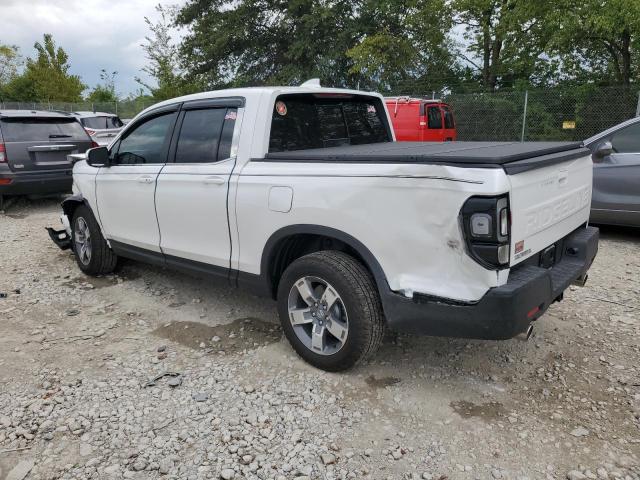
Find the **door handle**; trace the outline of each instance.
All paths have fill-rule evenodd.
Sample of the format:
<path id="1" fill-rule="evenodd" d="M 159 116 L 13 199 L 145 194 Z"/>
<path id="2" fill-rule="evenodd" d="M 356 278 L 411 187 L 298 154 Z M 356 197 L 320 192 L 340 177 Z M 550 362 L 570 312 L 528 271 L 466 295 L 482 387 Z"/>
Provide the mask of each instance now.
<path id="1" fill-rule="evenodd" d="M 149 184 L 154 182 L 154 178 L 150 176 L 141 176 L 137 178 L 137 180 L 140 184 L 141 183 Z"/>
<path id="2" fill-rule="evenodd" d="M 205 184 L 220 185 L 225 184 L 227 180 L 225 178 L 218 176 L 208 176 L 210 177 L 206 177 L 203 181 Z"/>

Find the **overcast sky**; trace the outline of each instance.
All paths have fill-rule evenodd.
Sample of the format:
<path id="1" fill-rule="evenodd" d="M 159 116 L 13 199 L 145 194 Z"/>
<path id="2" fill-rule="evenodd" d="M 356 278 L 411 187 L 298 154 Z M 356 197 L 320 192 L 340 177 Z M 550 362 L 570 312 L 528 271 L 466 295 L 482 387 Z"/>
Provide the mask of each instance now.
<path id="1" fill-rule="evenodd" d="M 141 70 L 146 61 L 140 45 L 149 33 L 143 17 L 157 18 L 155 7 L 161 0 L 0 0 L 0 11 L 2 20 L 0 28 L 0 43 L 17 45 L 23 57 L 35 56 L 34 42 L 41 41 L 43 33 L 51 33 L 57 45 L 62 46 L 69 55 L 72 73 L 81 76 L 84 83 L 92 87 L 99 83 L 100 70 L 117 71 L 116 89 L 119 94 L 124 96 L 140 88 L 133 78 L 139 76 L 144 77 Z M 183 2 L 172 0 L 173 4 Z"/>

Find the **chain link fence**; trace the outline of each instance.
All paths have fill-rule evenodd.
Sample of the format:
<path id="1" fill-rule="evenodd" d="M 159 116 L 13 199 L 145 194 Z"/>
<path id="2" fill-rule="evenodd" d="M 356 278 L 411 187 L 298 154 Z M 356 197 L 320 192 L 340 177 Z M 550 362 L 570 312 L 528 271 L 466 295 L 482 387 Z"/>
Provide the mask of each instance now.
<path id="1" fill-rule="evenodd" d="M 580 141 L 632 117 L 640 114 L 640 93 L 637 88 L 621 87 L 600 87 L 590 85 L 571 88 L 560 88 L 490 93 L 445 93 L 425 92 L 425 98 L 441 98 L 453 107 L 459 141 L 539 141 L 543 140 Z M 68 112 L 81 111 L 94 111 L 114 113 L 126 120 L 133 117 L 154 102 L 138 100 L 124 100 L 112 103 L 30 103 L 8 102 L 0 103 L 0 109 L 55 110 Z M 420 96 L 420 85 L 413 86 L 385 94 Z"/>
<path id="2" fill-rule="evenodd" d="M 640 93 L 637 88 L 581 86 L 573 88 L 562 88 L 490 93 L 447 93 L 440 95 L 430 92 L 424 97 L 429 98 L 438 97 L 451 105 L 455 116 L 458 140 L 477 141 L 539 141 L 543 140 L 558 141 L 580 141 L 635 116 L 640 113 Z"/>
<path id="3" fill-rule="evenodd" d="M 138 113 L 150 106 L 155 102 L 136 100 L 121 100 L 117 102 L 97 103 L 86 102 L 82 103 L 50 102 L 52 103 L 22 102 L 0 102 L 0 109 L 35 110 L 70 112 L 90 111 L 95 112 L 101 112 L 117 114 L 121 119 L 131 119 Z"/>

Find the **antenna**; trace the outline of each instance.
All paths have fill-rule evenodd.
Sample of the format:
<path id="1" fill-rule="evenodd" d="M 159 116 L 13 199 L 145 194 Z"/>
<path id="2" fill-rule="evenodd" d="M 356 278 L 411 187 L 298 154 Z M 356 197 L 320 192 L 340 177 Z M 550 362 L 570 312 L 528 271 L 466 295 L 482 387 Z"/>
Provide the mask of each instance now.
<path id="1" fill-rule="evenodd" d="M 300 85 L 301 87 L 320 88 L 321 88 L 320 79 L 318 78 L 313 78 L 306 81 Z"/>

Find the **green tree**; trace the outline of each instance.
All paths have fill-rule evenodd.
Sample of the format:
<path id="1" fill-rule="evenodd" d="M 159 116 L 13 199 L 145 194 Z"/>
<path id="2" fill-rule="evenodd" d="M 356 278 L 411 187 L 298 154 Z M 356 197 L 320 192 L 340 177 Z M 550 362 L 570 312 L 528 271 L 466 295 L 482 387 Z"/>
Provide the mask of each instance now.
<path id="1" fill-rule="evenodd" d="M 110 73 L 103 69 L 102 69 L 100 74 L 101 84 L 96 85 L 86 98 L 87 101 L 94 103 L 113 103 L 118 101 L 118 96 L 115 87 L 115 77 L 118 72 L 116 71 Z"/>
<path id="2" fill-rule="evenodd" d="M 43 43 L 36 42 L 34 46 L 37 54 L 35 59 L 27 58 L 25 72 L 7 86 L 7 90 L 12 99 L 23 101 L 36 101 L 49 102 L 54 101 L 73 102 L 80 101 L 82 92 L 86 87 L 81 81 L 79 76 L 70 74 L 69 70 L 68 55 L 61 47 L 56 47 L 54 40 L 50 34 L 45 34 Z"/>
<path id="3" fill-rule="evenodd" d="M 445 0 L 413 0 L 394 2 L 383 0 L 369 0 L 359 7 L 359 15 L 353 29 L 358 35 L 357 44 L 347 50 L 346 55 L 353 63 L 348 73 L 359 75 L 358 81 L 371 88 L 387 91 L 401 91 L 405 93 L 423 93 L 434 89 L 438 90 L 456 83 L 459 72 L 459 66 L 456 62 L 449 33 L 452 27 L 451 12 Z"/>
<path id="4" fill-rule="evenodd" d="M 142 70 L 155 81 L 155 86 L 137 77 L 136 81 L 148 90 L 156 101 L 172 98 L 196 91 L 197 87 L 185 80 L 180 66 L 178 48 L 172 38 L 172 27 L 176 12 L 175 7 L 165 7 L 157 4 L 156 9 L 160 16 L 159 22 L 154 23 L 146 16 L 145 21 L 152 34 L 145 37 L 145 43 L 141 45 L 149 62 Z"/>
<path id="5" fill-rule="evenodd" d="M 556 61 L 545 54 L 549 33 L 548 17 L 553 8 L 550 0 L 453 0 L 452 5 L 455 15 L 455 21 L 464 28 L 464 39 L 469 45 L 458 51 L 459 55 L 473 67 L 473 75 L 487 91 L 493 91 L 502 86 L 512 86 L 520 81 L 529 84 L 545 84 L 556 69 Z"/>
<path id="6" fill-rule="evenodd" d="M 0 89 L 12 80 L 18 75 L 18 70 L 22 63 L 18 48 L 17 46 L 0 44 Z"/>
<path id="7" fill-rule="evenodd" d="M 559 0 L 555 6 L 554 15 L 549 17 L 549 24 L 553 26 L 553 34 L 549 50 L 561 58 L 562 66 L 568 77 L 580 82 L 591 82 L 627 85 L 639 80 L 640 70 L 640 2 L 636 0 Z"/>

